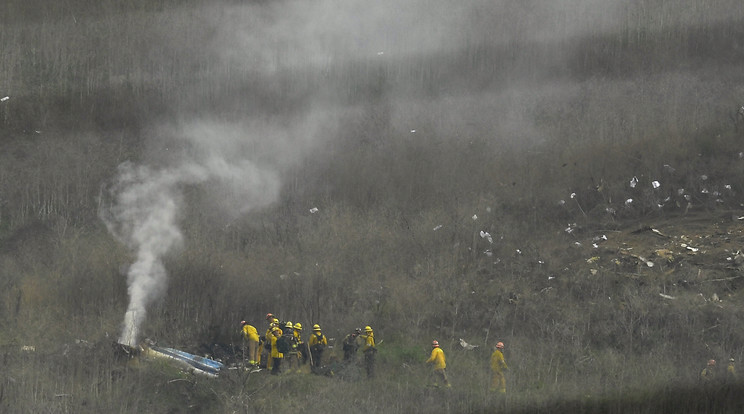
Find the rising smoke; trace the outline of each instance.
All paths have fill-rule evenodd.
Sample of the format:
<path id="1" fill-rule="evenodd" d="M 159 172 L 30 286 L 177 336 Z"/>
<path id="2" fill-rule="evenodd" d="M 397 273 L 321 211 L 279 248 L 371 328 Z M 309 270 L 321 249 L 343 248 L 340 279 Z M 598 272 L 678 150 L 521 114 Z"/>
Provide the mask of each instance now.
<path id="1" fill-rule="evenodd" d="M 541 64 L 537 44 L 549 42 L 556 60 L 546 70 L 564 67 L 563 59 L 570 54 L 572 41 L 583 35 L 617 31 L 644 15 L 632 6 L 606 0 L 474 0 L 459 2 L 444 0 L 378 1 L 350 0 L 286 1 L 234 2 L 205 8 L 201 14 L 205 41 L 193 48 L 218 59 L 205 76 L 227 76 L 238 84 L 251 77 L 250 85 L 276 85 L 276 96 L 266 92 L 275 108 L 290 108 L 293 96 L 318 95 L 306 100 L 319 105 L 289 118 L 277 117 L 256 125 L 249 112 L 235 124 L 217 121 L 193 122 L 166 128 L 173 138 L 167 157 L 153 156 L 141 165 L 126 163 L 119 166 L 117 178 L 109 189 L 110 206 L 101 214 L 111 232 L 137 255 L 128 272 L 130 302 L 126 314 L 120 343 L 136 345 L 149 304 L 162 295 L 166 284 L 164 257 L 183 242 L 178 222 L 184 210 L 184 190 L 194 185 L 206 190 L 219 212 L 232 219 L 250 209 L 269 205 L 278 198 L 282 172 L 312 149 L 334 136 L 332 125 L 341 118 L 346 102 L 365 102 L 369 98 L 363 94 L 347 101 L 335 101 L 336 95 L 355 94 L 357 77 L 375 77 L 375 68 L 384 67 L 388 83 L 384 103 L 391 108 L 391 122 L 406 130 L 420 129 L 426 121 L 443 136 L 464 136 L 460 129 L 468 128 L 513 138 L 530 130 L 528 115 L 532 107 L 547 100 L 557 101 L 574 95 L 581 85 L 547 85 L 532 77 L 520 83 L 521 71 Z M 525 66 L 511 64 L 515 73 L 504 74 L 505 86 L 488 90 L 476 82 L 470 89 L 456 90 L 464 82 L 453 67 L 474 68 L 469 74 L 502 72 L 507 62 L 487 61 L 482 68 L 468 59 L 478 58 L 477 46 L 490 47 L 496 45 L 520 45 L 505 48 L 513 60 L 524 59 Z M 437 87 L 436 95 L 410 93 L 414 84 L 423 85 L 425 76 L 433 77 Z M 254 96 L 241 96 L 229 102 L 244 102 L 246 107 L 263 107 L 264 102 L 251 106 Z M 302 85 L 304 79 L 315 79 L 311 86 Z M 161 36 L 174 42 L 181 36 Z M 356 75 L 346 75 L 346 67 L 356 71 Z M 295 84 L 282 84 L 275 79 L 289 80 Z M 186 63 L 195 56 L 179 56 Z M 321 72 L 323 81 L 311 75 Z M 436 56 L 429 60 L 419 60 L 423 56 Z"/>
<path id="2" fill-rule="evenodd" d="M 129 301 L 119 342 L 134 347 L 139 341 L 141 324 L 145 320 L 148 305 L 161 296 L 166 288 L 167 273 L 163 261 L 164 256 L 178 247 L 183 242 L 178 219 L 184 210 L 183 191 L 190 186 L 207 186 L 231 197 L 222 197 L 215 206 L 226 212 L 236 214 L 271 203 L 278 197 L 279 179 L 275 171 L 250 160 L 250 153 L 236 151 L 252 138 L 238 133 L 236 128 L 206 124 L 199 124 L 181 128 L 178 133 L 182 139 L 176 163 L 172 160 L 165 166 L 136 165 L 130 162 L 120 164 L 115 182 L 108 189 L 110 203 L 101 215 L 110 232 L 135 253 L 136 259 L 129 268 L 127 277 Z"/>
<path id="3" fill-rule="evenodd" d="M 291 119 L 278 119 L 258 124 L 248 115 L 237 123 L 215 121 L 191 122 L 162 128 L 157 135 L 169 135 L 167 156 L 152 155 L 142 164 L 126 162 L 119 166 L 115 181 L 108 188 L 108 203 L 101 215 L 111 233 L 132 250 L 136 257 L 127 274 L 129 301 L 119 342 L 131 346 L 137 345 L 149 304 L 162 296 L 166 288 L 167 273 L 163 258 L 180 246 L 183 240 L 179 221 L 184 211 L 184 191 L 190 187 L 201 187 L 221 214 L 232 219 L 248 210 L 272 204 L 279 196 L 281 168 L 296 163 L 306 149 L 319 146 L 319 135 L 329 136 L 328 129 L 345 109 L 333 102 L 329 105 L 312 109 Z M 511 41 L 511 36 L 539 37 L 541 32 L 525 32 L 524 26 L 547 28 L 551 15 L 524 8 L 521 1 L 503 1 L 478 0 L 461 3 L 441 0 L 400 2 L 392 0 L 378 2 L 323 0 L 318 2 L 295 1 L 260 2 L 205 10 L 205 25 L 216 28 L 214 39 L 204 41 L 203 50 L 218 50 L 219 65 L 250 70 L 253 75 L 266 79 L 285 69 L 342 67 L 349 62 L 375 66 L 375 60 L 385 62 L 391 67 L 412 64 L 408 57 L 452 52 L 484 39 L 505 43 Z M 443 102 L 442 113 L 459 113 L 486 106 L 481 99 L 472 105 L 451 99 Z M 390 99 L 393 107 L 408 107 L 404 87 Z M 524 25 L 512 18 L 515 14 L 534 21 Z M 561 4 L 568 5 L 582 1 L 563 0 Z M 419 102 L 422 111 L 432 109 Z M 324 133 L 317 132 L 321 125 L 326 128 Z M 324 95 L 323 86 L 315 93 Z"/>

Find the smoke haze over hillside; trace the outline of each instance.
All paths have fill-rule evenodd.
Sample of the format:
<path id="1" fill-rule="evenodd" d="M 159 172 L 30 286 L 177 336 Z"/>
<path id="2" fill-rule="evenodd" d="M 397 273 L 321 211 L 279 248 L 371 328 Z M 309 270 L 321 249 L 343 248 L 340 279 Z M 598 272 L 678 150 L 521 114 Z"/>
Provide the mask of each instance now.
<path id="1" fill-rule="evenodd" d="M 122 164 L 111 194 L 111 210 L 102 213 L 110 230 L 138 254 L 128 274 L 130 301 L 121 340 L 125 344 L 136 344 L 147 306 L 164 292 L 166 274 L 162 258 L 181 243 L 179 219 L 184 211 L 183 189 L 195 185 L 205 190 L 206 202 L 229 222 L 249 210 L 271 205 L 280 197 L 282 175 L 309 155 L 333 141 L 342 143 L 362 133 L 379 135 L 379 131 L 346 130 L 345 120 L 362 118 L 379 109 L 389 130 L 416 132 L 415 139 L 425 142 L 433 134 L 453 140 L 476 137 L 486 142 L 531 143 L 548 141 L 558 128 L 541 129 L 534 119 L 539 115 L 556 116 L 552 108 L 582 107 L 563 128 L 587 140 L 639 136 L 640 126 L 659 122 L 658 113 L 648 119 L 638 109 L 645 105 L 665 108 L 700 89 L 699 81 L 675 69 L 640 88 L 634 79 L 600 79 L 590 66 L 583 82 L 571 68 L 574 61 L 594 63 L 594 59 L 575 54 L 575 42 L 583 38 L 619 35 L 632 26 L 660 30 L 669 25 L 695 24 L 695 16 L 707 22 L 725 20 L 724 7 L 690 13 L 685 6 L 674 9 L 659 4 L 662 19 L 654 22 L 643 9 L 603 0 L 519 1 L 357 1 L 323 0 L 319 1 L 274 1 L 205 7 L 199 20 L 204 38 L 175 51 L 192 53 L 177 56 L 182 65 L 200 61 L 196 51 L 212 58 L 206 71 L 195 64 L 194 76 L 200 80 L 216 78 L 227 82 L 227 88 L 209 99 L 213 102 L 230 101 L 231 115 L 227 117 L 210 107 L 200 108 L 197 117 L 154 127 L 157 136 L 144 165 Z M 681 124 L 687 121 L 688 105 L 701 105 L 716 98 L 703 96 L 697 104 L 679 103 L 667 122 Z M 179 43 L 179 37 L 162 32 L 163 43 Z M 263 86 L 262 97 L 250 93 Z M 203 99 L 195 90 L 194 102 Z M 253 88 L 239 89 L 250 82 Z M 613 99 L 626 100 L 620 106 Z"/>

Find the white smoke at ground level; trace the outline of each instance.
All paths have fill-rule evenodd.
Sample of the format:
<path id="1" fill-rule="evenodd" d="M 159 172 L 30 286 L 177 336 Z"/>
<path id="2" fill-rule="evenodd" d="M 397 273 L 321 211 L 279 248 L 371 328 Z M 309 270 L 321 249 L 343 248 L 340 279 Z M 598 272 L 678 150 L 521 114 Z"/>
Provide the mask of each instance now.
<path id="1" fill-rule="evenodd" d="M 100 214 L 111 233 L 136 253 L 136 259 L 129 268 L 127 274 L 129 301 L 119 342 L 129 346 L 137 345 L 140 335 L 140 330 L 146 316 L 148 306 L 164 294 L 167 284 L 167 273 L 163 260 L 164 256 L 180 246 L 183 238 L 179 225 L 179 219 L 183 211 L 183 191 L 187 186 L 202 185 L 209 187 L 225 188 L 234 197 L 220 202 L 233 205 L 239 211 L 271 203 L 278 194 L 279 180 L 273 172 L 232 154 L 228 157 L 213 153 L 202 161 L 189 160 L 170 167 L 157 169 L 146 166 L 138 166 L 128 162 L 119 166 L 116 182 L 111 186 L 109 194 L 111 206 Z"/>

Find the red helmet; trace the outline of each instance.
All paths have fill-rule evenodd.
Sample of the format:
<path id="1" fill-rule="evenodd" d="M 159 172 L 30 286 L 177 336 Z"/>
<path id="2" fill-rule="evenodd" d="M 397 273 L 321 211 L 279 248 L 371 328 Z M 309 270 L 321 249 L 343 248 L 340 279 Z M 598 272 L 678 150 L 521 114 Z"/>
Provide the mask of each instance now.
<path id="1" fill-rule="evenodd" d="M 266 318 L 266 320 L 269 320 L 275 317 L 274 316 L 272 313 L 267 313 Z"/>
<path id="2" fill-rule="evenodd" d="M 432 343 L 432 347 L 439 347 L 439 344 L 437 340 L 433 340 Z"/>
<path id="3" fill-rule="evenodd" d="M 504 345 L 503 342 L 499 342 L 496 344 L 496 348 L 499 349 L 504 349 Z"/>
<path id="4" fill-rule="evenodd" d="M 241 327 L 242 326 L 247 324 L 248 323 L 244 320 L 240 322 Z"/>

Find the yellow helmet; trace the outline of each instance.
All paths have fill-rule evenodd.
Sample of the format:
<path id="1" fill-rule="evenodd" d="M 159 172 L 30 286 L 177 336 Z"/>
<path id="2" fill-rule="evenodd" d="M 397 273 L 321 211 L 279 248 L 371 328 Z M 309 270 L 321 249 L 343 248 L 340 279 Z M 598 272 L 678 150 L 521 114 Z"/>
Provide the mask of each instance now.
<path id="1" fill-rule="evenodd" d="M 273 320 L 272 318 L 272 323 L 278 324 L 279 322 L 279 320 L 275 318 Z"/>
<path id="2" fill-rule="evenodd" d="M 313 326 L 313 330 L 316 331 L 320 331 L 321 329 L 319 325 L 318 324 L 314 324 Z"/>
<path id="3" fill-rule="evenodd" d="M 300 322 L 294 324 L 294 329 L 297 330 L 302 330 L 302 326 Z"/>
<path id="4" fill-rule="evenodd" d="M 366 326 L 365 328 L 365 332 L 373 332 L 372 328 L 370 326 Z"/>
<path id="5" fill-rule="evenodd" d="M 286 328 L 288 328 L 292 329 L 293 327 L 293 323 L 288 321 L 285 325 Z"/>

